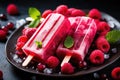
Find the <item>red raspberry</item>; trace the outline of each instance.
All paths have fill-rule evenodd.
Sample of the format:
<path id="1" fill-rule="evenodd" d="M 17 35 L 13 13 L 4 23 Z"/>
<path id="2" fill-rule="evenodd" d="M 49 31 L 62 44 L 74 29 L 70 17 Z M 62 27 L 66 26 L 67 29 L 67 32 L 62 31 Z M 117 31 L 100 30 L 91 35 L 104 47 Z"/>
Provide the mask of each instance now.
<path id="1" fill-rule="evenodd" d="M 74 67 L 69 63 L 64 63 L 62 67 L 61 68 L 61 73 L 66 74 L 70 74 L 74 73 Z"/>
<path id="2" fill-rule="evenodd" d="M 49 9 L 50 10 L 46 10 L 42 13 L 42 17 L 45 18 L 51 13 L 53 12 L 53 11 Z"/>
<path id="3" fill-rule="evenodd" d="M 65 5 L 61 5 L 56 8 L 56 12 L 61 14 L 65 15 L 68 9 L 69 8 Z"/>
<path id="4" fill-rule="evenodd" d="M 18 55 L 20 56 L 18 57 L 23 57 L 24 55 L 24 53 L 22 49 L 20 49 L 18 50 L 17 48 L 15 53 Z"/>
<path id="5" fill-rule="evenodd" d="M 18 42 L 16 45 L 16 50 L 21 50 L 22 48 L 25 44 L 24 42 Z"/>
<path id="6" fill-rule="evenodd" d="M 112 78 L 116 80 L 120 80 L 120 67 L 116 67 L 112 70 L 111 74 Z"/>
<path id="7" fill-rule="evenodd" d="M 21 36 L 19 36 L 18 40 L 17 38 L 17 42 L 21 42 L 26 43 L 28 39 L 27 36 L 23 35 Z"/>
<path id="8" fill-rule="evenodd" d="M 0 69 L 0 80 L 4 79 L 3 78 L 3 73 Z"/>
<path id="9" fill-rule="evenodd" d="M 2 30 L 0 30 L 0 40 L 5 40 L 7 35 L 6 31 Z"/>
<path id="10" fill-rule="evenodd" d="M 4 30 L 7 34 L 9 29 L 5 26 L 2 26 L 2 30 Z"/>
<path id="11" fill-rule="evenodd" d="M 91 9 L 88 14 L 88 16 L 94 19 L 101 19 L 101 14 L 99 10 L 97 9 Z"/>
<path id="12" fill-rule="evenodd" d="M 79 63 L 79 68 L 83 68 L 87 67 L 87 63 L 84 61 L 83 61 Z"/>
<path id="13" fill-rule="evenodd" d="M 70 17 L 73 10 L 75 10 L 75 8 L 69 8 L 67 12 L 66 11 L 66 16 Z"/>
<path id="14" fill-rule="evenodd" d="M 85 12 L 79 9 L 74 9 L 71 14 L 71 16 L 75 17 L 78 16 L 85 16 L 86 15 Z"/>
<path id="15" fill-rule="evenodd" d="M 6 26 L 8 29 L 13 29 L 14 28 L 14 24 L 12 22 L 8 22 Z"/>
<path id="16" fill-rule="evenodd" d="M 46 65 L 51 68 L 54 68 L 58 66 L 60 62 L 58 58 L 54 56 L 52 56 L 48 58 L 46 62 Z"/>
<path id="17" fill-rule="evenodd" d="M 96 50 L 92 51 L 92 52 L 89 57 L 91 63 L 98 65 L 103 63 L 104 61 L 104 53 L 100 50 Z"/>
<path id="18" fill-rule="evenodd" d="M 44 65 L 40 63 L 37 65 L 38 70 L 41 72 L 43 72 L 44 68 L 45 70 L 45 65 Z"/>
<path id="19" fill-rule="evenodd" d="M 108 32 L 110 31 L 110 27 L 106 22 L 102 21 L 100 22 L 99 22 L 97 26 L 98 26 L 98 31 L 100 34 L 101 35 L 105 36 L 107 33 Z"/>
<path id="20" fill-rule="evenodd" d="M 0 14 L 0 20 L 4 20 L 3 21 L 7 20 L 7 16 L 4 14 Z"/>
<path id="21" fill-rule="evenodd" d="M 23 28 L 22 34 L 27 36 L 28 38 L 28 39 L 33 35 L 37 28 L 25 28 L 24 30 Z"/>
<path id="22" fill-rule="evenodd" d="M 106 53 L 108 52 L 110 48 L 110 44 L 109 43 L 105 38 L 106 37 L 98 37 L 96 41 L 96 44 L 97 48 Z"/>
<path id="23" fill-rule="evenodd" d="M 17 6 L 14 4 L 9 4 L 7 7 L 7 13 L 11 15 L 15 15 L 19 13 Z"/>

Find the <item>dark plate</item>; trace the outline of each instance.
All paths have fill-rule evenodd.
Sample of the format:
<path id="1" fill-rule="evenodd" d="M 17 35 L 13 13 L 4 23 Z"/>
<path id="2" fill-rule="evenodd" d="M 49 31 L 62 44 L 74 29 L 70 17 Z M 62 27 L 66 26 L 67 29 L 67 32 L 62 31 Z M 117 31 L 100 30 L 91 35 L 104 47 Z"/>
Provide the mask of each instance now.
<path id="1" fill-rule="evenodd" d="M 67 75 L 63 74 L 55 73 L 51 74 L 47 74 L 38 72 L 37 71 L 30 68 L 26 68 L 21 66 L 21 63 L 17 63 L 15 62 L 17 61 L 13 60 L 13 56 L 11 56 L 15 54 L 15 47 L 17 39 L 21 34 L 21 32 L 24 27 L 27 23 L 23 25 L 19 28 L 20 29 L 15 30 L 13 34 L 11 35 L 6 44 L 6 49 L 5 47 L 6 55 L 8 62 L 9 62 L 14 66 L 19 69 L 26 72 L 31 73 L 38 75 L 44 76 L 55 77 L 74 77 L 84 75 L 89 74 L 102 69 L 106 67 L 116 61 L 120 56 L 120 51 L 117 52 L 119 53 L 117 53 L 111 57 L 106 61 L 105 62 L 105 63 L 99 66 L 90 67 L 89 69 L 80 71 L 73 74 L 68 75 L 67 73 Z M 115 29 L 119 29 L 120 27 L 120 23 L 114 18 L 107 14 L 102 12 L 102 15 L 103 19 L 104 19 L 108 22 L 110 22 L 110 25 L 115 27 Z"/>

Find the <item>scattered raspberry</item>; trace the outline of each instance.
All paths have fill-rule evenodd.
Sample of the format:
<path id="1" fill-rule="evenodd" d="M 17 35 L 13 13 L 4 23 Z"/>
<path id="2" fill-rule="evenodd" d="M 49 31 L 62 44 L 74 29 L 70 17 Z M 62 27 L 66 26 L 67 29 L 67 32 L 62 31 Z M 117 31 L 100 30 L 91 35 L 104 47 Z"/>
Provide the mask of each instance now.
<path id="1" fill-rule="evenodd" d="M 28 39 L 33 35 L 37 28 L 25 28 L 24 30 L 23 28 L 22 34 L 27 36 L 28 38 Z"/>
<path id="2" fill-rule="evenodd" d="M 3 78 L 3 73 L 0 69 L 0 80 L 4 79 Z"/>
<path id="3" fill-rule="evenodd" d="M 102 21 L 100 22 L 99 22 L 97 26 L 98 26 L 98 31 L 100 34 L 101 35 L 105 36 L 107 33 L 108 32 L 110 31 L 110 27 L 106 22 Z"/>
<path id="4" fill-rule="evenodd" d="M 53 11 L 49 9 L 50 10 L 45 10 L 42 14 L 42 18 L 46 18 L 49 14 L 53 12 Z"/>
<path id="5" fill-rule="evenodd" d="M 40 63 L 37 65 L 38 70 L 41 72 L 43 72 L 44 68 L 45 70 L 45 65 L 44 65 Z"/>
<path id="6" fill-rule="evenodd" d="M 100 50 L 93 50 L 95 51 L 91 51 L 93 52 L 91 53 L 89 58 L 91 63 L 95 64 L 99 65 L 97 64 L 102 64 L 104 61 L 104 53 Z"/>
<path id="7" fill-rule="evenodd" d="M 7 20 L 7 16 L 4 14 L 0 14 L 0 20 L 5 20 L 3 21 Z"/>
<path id="8" fill-rule="evenodd" d="M 105 38 L 106 37 L 99 37 L 98 39 L 97 37 L 96 44 L 97 48 L 106 53 L 108 52 L 110 48 L 110 44 L 109 43 Z"/>
<path id="9" fill-rule="evenodd" d="M 26 43 L 28 39 L 27 36 L 23 35 L 21 36 L 19 36 L 18 40 L 17 38 L 17 42 L 21 42 Z"/>
<path id="10" fill-rule="evenodd" d="M 61 73 L 66 74 L 70 74 L 74 73 L 74 67 L 69 63 L 64 63 L 62 67 L 61 68 Z"/>
<path id="11" fill-rule="evenodd" d="M 5 31 L 7 34 L 9 29 L 6 27 L 6 26 L 2 26 L 2 28 L 1 29 Z"/>
<path id="12" fill-rule="evenodd" d="M 22 48 L 25 44 L 24 42 L 17 42 L 16 46 L 16 50 L 21 50 Z"/>
<path id="13" fill-rule="evenodd" d="M 51 68 L 54 68 L 58 66 L 60 62 L 58 58 L 54 56 L 52 56 L 48 58 L 46 62 L 46 65 Z"/>
<path id="14" fill-rule="evenodd" d="M 88 14 L 88 16 L 94 19 L 101 19 L 101 14 L 99 10 L 97 9 L 91 9 Z"/>
<path id="15" fill-rule="evenodd" d="M 13 29 L 14 28 L 14 24 L 12 22 L 8 22 L 6 26 L 8 29 Z"/>
<path id="16" fill-rule="evenodd" d="M 20 56 L 18 57 L 23 57 L 24 55 L 24 53 L 22 49 L 19 49 L 18 51 L 17 49 L 15 53 L 18 55 Z"/>
<path id="17" fill-rule="evenodd" d="M 70 17 L 73 10 L 75 10 L 75 8 L 69 8 L 67 12 L 66 11 L 66 16 Z"/>
<path id="18" fill-rule="evenodd" d="M 111 74 L 112 78 L 116 80 L 120 80 L 120 67 L 116 67 L 112 70 Z"/>
<path id="19" fill-rule="evenodd" d="M 2 30 L 0 30 L 0 40 L 5 40 L 7 35 L 6 31 Z"/>
<path id="20" fill-rule="evenodd" d="M 11 15 L 15 15 L 19 13 L 17 6 L 14 4 L 9 4 L 7 7 L 7 13 Z"/>
<path id="21" fill-rule="evenodd" d="M 84 61 L 83 61 L 79 63 L 79 68 L 83 68 L 87 67 L 87 63 Z"/>
<path id="22" fill-rule="evenodd" d="M 78 16 L 85 16 L 86 15 L 85 12 L 79 9 L 75 9 L 71 12 L 71 16 L 75 17 Z"/>
<path id="23" fill-rule="evenodd" d="M 69 8 L 65 5 L 61 5 L 56 8 L 56 12 L 61 14 L 65 15 L 68 9 Z"/>

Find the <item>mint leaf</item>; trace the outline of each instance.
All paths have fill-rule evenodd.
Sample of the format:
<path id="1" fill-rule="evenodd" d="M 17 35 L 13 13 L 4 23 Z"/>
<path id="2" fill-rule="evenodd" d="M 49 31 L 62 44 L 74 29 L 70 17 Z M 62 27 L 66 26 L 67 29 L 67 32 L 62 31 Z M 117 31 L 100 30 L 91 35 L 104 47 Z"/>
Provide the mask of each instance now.
<path id="1" fill-rule="evenodd" d="M 42 48 L 42 42 L 40 41 L 35 41 L 36 44 L 38 48 Z"/>
<path id="2" fill-rule="evenodd" d="M 118 30 L 113 30 L 109 32 L 108 32 L 106 36 L 106 40 L 107 39 L 109 43 L 114 43 L 118 41 L 119 39 L 120 41 L 120 31 Z"/>
<path id="3" fill-rule="evenodd" d="M 29 16 L 34 19 L 36 19 L 41 16 L 41 14 L 39 10 L 36 8 L 32 7 L 30 8 L 29 9 Z"/>
<path id="4" fill-rule="evenodd" d="M 38 18 L 34 20 L 35 21 L 30 22 L 29 27 L 32 28 L 37 27 L 40 22 L 40 19 Z"/>
<path id="5" fill-rule="evenodd" d="M 64 42 L 64 45 L 66 48 L 70 48 L 74 45 L 74 41 L 72 37 L 71 36 L 67 36 Z"/>

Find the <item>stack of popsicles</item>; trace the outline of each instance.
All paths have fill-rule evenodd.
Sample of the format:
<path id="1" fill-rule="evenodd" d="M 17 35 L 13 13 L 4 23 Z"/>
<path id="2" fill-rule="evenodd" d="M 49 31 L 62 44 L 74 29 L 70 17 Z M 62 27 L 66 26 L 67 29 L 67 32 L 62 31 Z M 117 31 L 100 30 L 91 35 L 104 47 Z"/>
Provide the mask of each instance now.
<path id="1" fill-rule="evenodd" d="M 28 57 L 26 59 L 23 63 L 22 66 L 27 66 L 30 61 L 34 58 L 35 60 L 39 60 L 39 61 L 44 63 L 46 60 L 48 58 L 56 53 L 56 55 L 62 59 L 61 67 L 64 63 L 69 62 L 70 58 L 73 62 L 77 63 L 75 62 L 80 63 L 78 62 L 83 61 L 93 40 L 96 33 L 97 29 L 96 25 L 93 19 L 86 17 L 72 17 L 68 18 L 60 14 L 56 13 L 51 13 L 53 14 L 49 14 L 42 24 L 39 26 L 37 30 L 33 35 L 23 47 L 24 48 L 22 48 L 25 53 Z M 74 45 L 70 48 L 66 48 L 64 45 L 64 41 L 66 36 L 70 36 L 72 37 L 74 41 Z M 35 41 L 43 43 L 41 44 L 43 45 L 39 48 L 35 43 Z"/>

